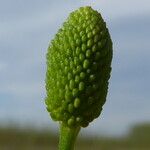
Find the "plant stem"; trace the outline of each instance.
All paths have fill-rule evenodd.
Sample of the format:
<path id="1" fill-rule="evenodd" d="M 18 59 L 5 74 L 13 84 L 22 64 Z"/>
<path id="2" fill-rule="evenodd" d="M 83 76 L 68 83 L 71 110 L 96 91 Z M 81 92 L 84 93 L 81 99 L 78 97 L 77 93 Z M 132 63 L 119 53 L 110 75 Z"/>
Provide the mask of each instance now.
<path id="1" fill-rule="evenodd" d="M 80 127 L 74 127 L 70 128 L 66 125 L 62 123 L 60 124 L 60 128 L 59 143 L 59 150 L 74 150 L 74 146 L 76 139 L 77 136 L 80 130 Z"/>

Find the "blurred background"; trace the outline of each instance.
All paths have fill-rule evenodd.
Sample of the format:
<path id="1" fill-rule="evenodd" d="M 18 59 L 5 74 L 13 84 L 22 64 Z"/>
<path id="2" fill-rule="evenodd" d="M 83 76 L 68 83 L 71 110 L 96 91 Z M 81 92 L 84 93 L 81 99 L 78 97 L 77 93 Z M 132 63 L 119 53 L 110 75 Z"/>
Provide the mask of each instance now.
<path id="1" fill-rule="evenodd" d="M 46 68 L 45 57 L 48 45 L 50 41 L 65 20 L 71 12 L 79 7 L 89 5 L 100 12 L 107 23 L 113 42 L 114 54 L 112 68 L 112 75 L 110 80 L 109 91 L 102 115 L 88 126 L 89 127 L 81 130 L 76 149 L 97 150 L 117 149 L 122 150 L 149 150 L 150 148 L 150 85 L 150 8 L 150 0 L 128 0 L 124 1 L 116 0 L 78 0 L 43 0 L 0 0 L 0 150 L 46 150 L 50 149 L 55 150 L 58 143 L 58 123 L 53 122 L 50 118 L 46 110 L 44 102 L 45 94 L 45 83 L 44 83 Z"/>

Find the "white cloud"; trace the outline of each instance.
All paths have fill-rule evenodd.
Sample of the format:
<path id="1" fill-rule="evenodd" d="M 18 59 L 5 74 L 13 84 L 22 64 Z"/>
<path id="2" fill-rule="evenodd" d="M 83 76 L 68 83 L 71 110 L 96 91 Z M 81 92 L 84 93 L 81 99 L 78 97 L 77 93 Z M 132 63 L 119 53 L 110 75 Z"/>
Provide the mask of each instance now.
<path id="1" fill-rule="evenodd" d="M 3 62 L 0 62 L 0 72 L 1 72 L 5 69 L 7 68 L 7 64 Z"/>
<path id="2" fill-rule="evenodd" d="M 34 83 L 33 81 L 33 83 L 25 81 L 26 82 L 21 81 L 23 82 L 12 82 L 5 84 L 1 86 L 0 87 L 0 92 L 3 93 L 9 93 L 7 94 L 12 95 L 18 98 L 18 97 L 22 97 L 22 99 L 25 97 L 39 97 L 44 94 L 45 96 L 44 91 L 44 83 L 40 82 L 36 82 Z M 26 101 L 28 101 L 27 99 Z"/>
<path id="3" fill-rule="evenodd" d="M 1 36 L 1 38 L 8 37 L 8 35 L 17 35 L 18 33 L 19 32 L 23 34 L 29 33 L 35 31 L 43 29 L 46 25 L 46 27 L 49 25 L 53 27 L 57 19 L 56 15 L 57 16 L 61 15 L 59 14 L 59 10 L 58 13 L 57 13 L 53 11 L 42 11 L 30 16 L 26 16 L 21 18 L 16 18 L 13 20 L 8 20 L 5 22 L 1 23 L 0 28 L 1 28 L 0 32 Z"/>
<path id="4" fill-rule="evenodd" d="M 9 19 L 3 22 L 1 22 L 0 27 L 1 28 L 0 32 L 1 38 L 12 34 L 16 34 L 17 32 L 28 33 L 30 32 L 39 30 L 48 26 L 50 27 L 48 28 L 53 28 L 53 27 L 58 28 L 58 26 L 56 27 L 56 23 L 60 23 L 64 22 L 65 18 L 67 18 L 68 14 L 75 9 L 76 9 L 81 6 L 88 5 L 90 5 L 95 9 L 101 12 L 102 12 L 102 14 L 106 20 L 111 20 L 116 19 L 122 17 L 138 15 L 146 14 L 150 14 L 150 4 L 149 0 L 138 0 L 140 1 L 134 0 L 130 1 L 130 0 L 123 1 L 117 0 L 113 0 L 108 1 L 102 0 L 101 1 L 97 0 L 90 0 L 88 1 L 78 2 L 74 5 L 70 3 L 66 4 L 67 3 L 60 3 L 62 4 L 56 6 L 54 3 L 53 7 L 47 7 L 45 4 L 45 8 L 35 12 L 31 12 L 31 15 L 27 14 L 26 16 L 20 16 L 13 19 Z M 56 10 L 55 7 L 57 7 L 58 8 Z"/>
<path id="5" fill-rule="evenodd" d="M 84 4 L 87 5 L 91 5 L 95 8 L 99 10 L 106 16 L 112 18 L 110 17 L 115 18 L 116 18 L 124 16 L 130 16 L 140 14 L 150 13 L 150 1 L 148 0 L 124 0 L 126 1 L 118 0 L 96 0 L 92 1 L 94 0 L 90 0 L 87 2 L 88 1 L 84 1 Z"/>

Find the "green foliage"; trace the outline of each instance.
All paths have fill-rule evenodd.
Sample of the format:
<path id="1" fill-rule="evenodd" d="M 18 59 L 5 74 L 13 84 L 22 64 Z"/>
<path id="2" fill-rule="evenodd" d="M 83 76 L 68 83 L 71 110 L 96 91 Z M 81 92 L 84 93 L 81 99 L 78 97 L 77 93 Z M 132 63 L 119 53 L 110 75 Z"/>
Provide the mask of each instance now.
<path id="1" fill-rule="evenodd" d="M 46 147 L 47 150 L 47 147 L 56 147 L 58 141 L 54 133 L 52 133 L 48 130 L 43 130 L 41 131 L 35 130 L 32 128 L 20 129 L 13 127 L 7 127 L 5 128 L 0 128 L 0 150 L 7 150 L 5 149 L 14 150 L 31 150 L 35 149 L 37 150 L 38 148 L 43 147 L 43 149 L 41 148 L 41 150 L 42 150 Z"/>
<path id="2" fill-rule="evenodd" d="M 99 116 L 101 112 L 103 104 L 105 103 L 107 93 L 108 85 L 108 80 L 110 76 L 111 69 L 112 51 L 112 44 L 108 30 L 104 21 L 99 13 L 90 7 L 82 7 L 77 10 L 71 13 L 68 18 L 66 22 L 64 22 L 63 26 L 58 32 L 48 48 L 47 57 L 47 62 L 46 85 L 47 94 L 46 101 L 47 109 L 50 113 L 52 119 L 57 121 L 61 121 L 65 124 L 70 127 L 79 126 L 86 127 L 91 121 Z"/>
<path id="3" fill-rule="evenodd" d="M 150 148 L 150 141 L 149 143 L 150 135 L 150 124 L 141 124 L 143 125 L 134 126 L 136 127 L 131 129 L 129 133 L 126 137 L 112 138 L 114 137 L 101 137 L 97 138 L 91 137 L 81 138 L 81 137 L 77 140 L 77 144 L 76 149 L 79 150 L 130 150 L 149 150 Z M 56 150 L 58 142 L 56 135 L 49 130 L 41 131 L 39 131 L 31 129 L 21 129 L 13 128 L 6 127 L 8 128 L 0 128 L 0 150 L 50 150 Z M 139 131 L 143 134 L 141 139 L 140 140 Z"/>

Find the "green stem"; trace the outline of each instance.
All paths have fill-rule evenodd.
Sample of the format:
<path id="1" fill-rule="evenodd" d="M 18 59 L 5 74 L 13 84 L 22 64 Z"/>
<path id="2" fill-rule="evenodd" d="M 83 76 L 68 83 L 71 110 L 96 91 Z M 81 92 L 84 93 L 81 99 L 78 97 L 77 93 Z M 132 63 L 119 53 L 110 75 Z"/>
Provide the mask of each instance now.
<path id="1" fill-rule="evenodd" d="M 80 130 L 80 127 L 76 127 L 70 128 L 64 124 L 62 124 L 64 123 L 60 124 L 60 128 L 59 143 L 59 150 L 74 150 L 74 146 L 76 139 L 77 136 Z"/>

